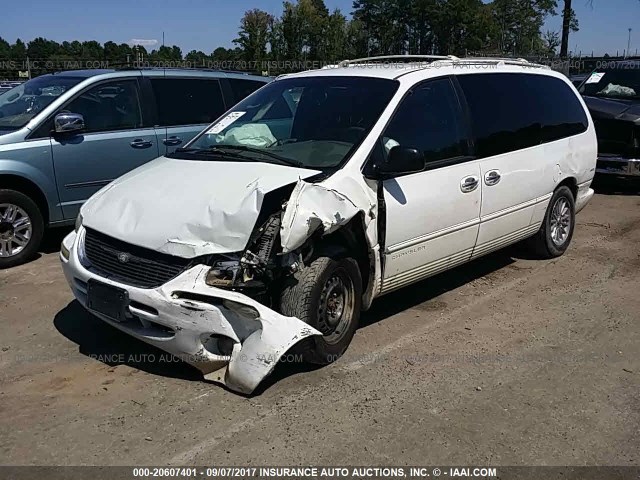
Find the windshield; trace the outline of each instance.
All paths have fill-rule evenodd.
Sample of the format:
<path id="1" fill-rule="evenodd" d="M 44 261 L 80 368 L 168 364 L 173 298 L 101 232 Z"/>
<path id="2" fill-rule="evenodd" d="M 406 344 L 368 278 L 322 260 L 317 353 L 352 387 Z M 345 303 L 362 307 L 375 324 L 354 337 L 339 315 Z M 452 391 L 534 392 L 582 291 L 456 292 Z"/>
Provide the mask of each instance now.
<path id="1" fill-rule="evenodd" d="M 63 93 L 84 79 L 77 77 L 65 77 L 46 75 L 28 81 L 5 92 L 0 95 L 0 130 L 16 130 L 24 126 L 41 111 Z"/>
<path id="2" fill-rule="evenodd" d="M 309 77 L 277 80 L 264 87 L 241 102 L 182 149 L 178 150 L 172 157 L 185 158 L 202 157 L 271 162 L 294 165 L 305 168 L 334 168 L 340 166 L 367 135 L 398 88 L 398 83 L 393 80 L 359 77 Z"/>
<path id="3" fill-rule="evenodd" d="M 640 97 L 640 64 L 636 65 L 632 64 L 621 64 L 619 68 L 600 70 L 591 74 L 582 85 L 579 92 L 584 95 L 591 96 L 614 98 L 623 98 L 636 99 Z"/>

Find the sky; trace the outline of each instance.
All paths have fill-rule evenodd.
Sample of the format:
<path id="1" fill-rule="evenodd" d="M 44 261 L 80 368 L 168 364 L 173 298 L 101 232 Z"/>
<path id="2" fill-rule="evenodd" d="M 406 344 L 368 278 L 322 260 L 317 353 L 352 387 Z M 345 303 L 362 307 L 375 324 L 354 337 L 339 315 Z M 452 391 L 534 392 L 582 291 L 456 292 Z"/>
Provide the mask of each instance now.
<path id="1" fill-rule="evenodd" d="M 194 49 L 210 53 L 218 46 L 233 47 L 232 41 L 237 35 L 240 19 L 245 11 L 254 8 L 260 8 L 278 16 L 282 10 L 282 0 L 190 0 L 186 1 L 150 0 L 54 0 L 1 0 L 0 17 L 0 36 L 12 43 L 18 38 L 28 41 L 40 36 L 60 42 L 67 40 L 96 40 L 102 43 L 111 40 L 117 43 L 128 43 L 131 39 L 154 40 L 161 44 L 163 31 L 166 45 L 179 45 L 184 54 Z M 640 0 L 593 0 L 593 8 L 587 5 L 587 0 L 573 0 L 580 23 L 580 31 L 571 35 L 570 50 L 590 55 L 596 55 L 621 53 L 627 47 L 629 28 L 635 28 L 631 35 L 631 52 L 640 51 Z M 346 14 L 351 14 L 353 0 L 324 0 L 329 9 L 339 8 Z M 560 16 L 548 20 L 545 29 L 560 31 L 561 26 Z"/>

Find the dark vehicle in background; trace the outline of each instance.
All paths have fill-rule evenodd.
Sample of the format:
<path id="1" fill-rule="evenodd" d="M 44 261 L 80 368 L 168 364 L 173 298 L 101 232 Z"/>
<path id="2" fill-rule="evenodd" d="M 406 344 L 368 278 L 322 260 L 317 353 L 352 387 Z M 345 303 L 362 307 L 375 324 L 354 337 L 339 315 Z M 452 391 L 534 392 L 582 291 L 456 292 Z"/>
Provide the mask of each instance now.
<path id="1" fill-rule="evenodd" d="M 166 69 L 66 71 L 37 77 L 10 89 L 0 95 L 0 269 L 23 263 L 36 252 L 46 227 L 73 224 L 84 201 L 113 180 L 143 164 L 173 151 L 190 140 L 205 127 L 246 96 L 270 81 L 268 78 L 228 72 Z"/>
<path id="2" fill-rule="evenodd" d="M 635 177 L 640 178 L 640 61 L 621 61 L 611 63 L 608 68 L 596 70 L 584 81 L 579 90 L 583 96 L 594 121 L 599 145 L 596 172 L 600 174 Z"/>
<path id="3" fill-rule="evenodd" d="M 584 80 L 590 76 L 587 74 L 575 74 L 577 75 L 572 75 L 570 76 L 570 80 L 576 88 L 580 87 Z"/>

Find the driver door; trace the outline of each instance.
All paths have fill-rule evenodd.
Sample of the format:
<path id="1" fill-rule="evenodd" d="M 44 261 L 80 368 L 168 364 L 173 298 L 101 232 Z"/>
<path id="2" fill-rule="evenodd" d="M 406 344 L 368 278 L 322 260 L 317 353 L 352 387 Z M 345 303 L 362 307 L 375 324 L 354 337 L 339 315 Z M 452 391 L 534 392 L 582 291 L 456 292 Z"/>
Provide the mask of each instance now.
<path id="1" fill-rule="evenodd" d="M 426 165 L 425 171 L 398 176 L 382 181 L 386 215 L 384 262 L 382 293 L 388 292 L 445 270 L 469 260 L 477 238 L 480 220 L 481 195 L 480 168 L 478 161 L 469 155 L 468 129 L 465 124 L 459 99 L 449 77 L 424 82 L 414 87 L 400 104 L 383 135 L 382 143 L 385 156 L 393 148 L 415 148 L 424 154 Z"/>
<path id="2" fill-rule="evenodd" d="M 89 88 L 70 101 L 61 110 L 84 115 L 85 129 L 79 133 L 53 134 L 51 141 L 53 159 L 59 195 L 64 217 L 68 219 L 76 217 L 82 203 L 101 188 L 125 173 L 159 156 L 159 151 L 155 130 L 145 126 L 139 88 L 137 79 L 126 79 L 104 82 Z"/>

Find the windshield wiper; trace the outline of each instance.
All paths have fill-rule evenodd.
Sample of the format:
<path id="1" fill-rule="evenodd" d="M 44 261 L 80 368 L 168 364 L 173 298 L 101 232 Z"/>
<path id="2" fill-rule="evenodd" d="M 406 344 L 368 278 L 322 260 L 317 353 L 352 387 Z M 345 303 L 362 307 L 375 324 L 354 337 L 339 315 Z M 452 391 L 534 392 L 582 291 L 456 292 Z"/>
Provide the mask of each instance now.
<path id="1" fill-rule="evenodd" d="M 198 155 L 215 154 L 219 155 L 223 157 L 227 157 L 249 161 L 253 161 L 253 159 L 244 155 L 238 153 L 225 151 L 221 150 L 216 147 L 200 148 L 188 148 L 182 147 L 174 150 L 174 153 L 182 153 Z"/>
<path id="2" fill-rule="evenodd" d="M 304 167 L 303 163 L 292 159 L 281 156 L 271 152 L 266 151 L 262 149 L 251 147 L 244 145 L 216 145 L 208 148 L 211 151 L 222 151 L 226 150 L 239 151 L 258 154 L 265 156 L 287 166 Z"/>

